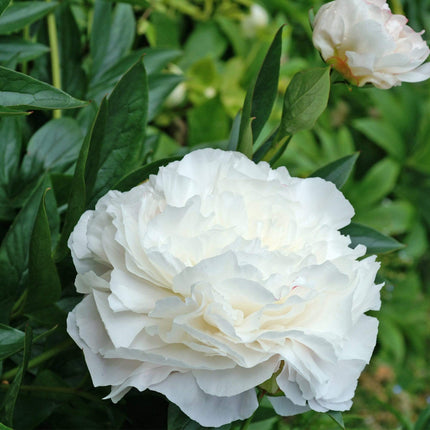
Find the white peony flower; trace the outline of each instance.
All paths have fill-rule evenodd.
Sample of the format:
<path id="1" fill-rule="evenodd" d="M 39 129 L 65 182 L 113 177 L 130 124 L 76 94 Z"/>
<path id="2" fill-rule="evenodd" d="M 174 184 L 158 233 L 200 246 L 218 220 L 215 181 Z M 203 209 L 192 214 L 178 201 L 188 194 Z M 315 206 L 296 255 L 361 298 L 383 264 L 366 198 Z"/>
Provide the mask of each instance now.
<path id="1" fill-rule="evenodd" d="M 98 202 L 95 209 L 84 213 L 68 241 L 77 271 L 76 289 L 86 296 L 67 317 L 68 333 L 82 349 L 95 386 L 113 386 L 108 398 L 117 403 L 132 387 L 162 393 L 194 420 L 205 426 L 220 426 L 235 420 L 248 418 L 258 406 L 255 388 L 279 372 L 276 381 L 285 396 L 270 398 L 278 414 L 291 415 L 311 409 L 318 411 L 350 409 L 358 377 L 371 356 L 376 340 L 378 321 L 363 313 L 380 307 L 379 289 L 373 282 L 379 265 L 373 256 L 359 260 L 365 253 L 365 246 L 349 249 L 350 239 L 338 232 L 353 216 L 353 208 L 333 184 L 318 178 L 301 179 L 291 177 L 283 166 L 273 171 L 265 161 L 257 165 L 239 153 L 205 149 L 190 153 L 181 160 L 162 168 L 146 182 L 125 193 L 111 191 Z"/>
<path id="2" fill-rule="evenodd" d="M 315 17 L 313 35 L 313 42 L 325 61 L 330 64 L 351 82 L 359 86 L 371 83 L 377 87 L 385 89 L 400 85 L 402 81 L 407 82 L 416 82 L 425 80 L 430 77 L 430 63 L 423 64 L 430 52 L 426 42 L 421 37 L 422 33 L 417 33 L 407 25 L 407 18 L 402 15 L 393 15 L 385 0 L 335 0 L 322 6 Z"/>

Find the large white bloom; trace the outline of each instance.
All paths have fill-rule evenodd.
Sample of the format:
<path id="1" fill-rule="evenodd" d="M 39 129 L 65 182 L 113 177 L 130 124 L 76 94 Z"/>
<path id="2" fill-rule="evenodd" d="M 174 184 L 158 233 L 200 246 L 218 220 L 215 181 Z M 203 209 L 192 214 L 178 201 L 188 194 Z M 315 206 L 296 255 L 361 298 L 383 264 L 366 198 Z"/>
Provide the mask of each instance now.
<path id="1" fill-rule="evenodd" d="M 146 182 L 125 193 L 111 191 L 98 202 L 95 209 L 84 213 L 68 241 L 77 271 L 76 289 L 86 296 L 68 316 L 68 332 L 83 351 L 95 386 L 112 385 L 110 397 L 116 403 L 132 387 L 160 392 L 203 426 L 214 426 L 249 417 L 257 407 L 255 387 L 279 372 L 276 380 L 285 396 L 271 398 L 278 414 L 289 415 L 312 409 L 319 411 L 350 409 L 358 377 L 371 356 L 376 339 L 378 321 L 363 313 L 380 307 L 379 287 L 373 283 L 379 265 L 373 257 L 357 260 L 366 253 L 364 245 L 349 249 L 350 240 L 338 231 L 348 224 L 354 210 L 333 184 L 318 178 L 301 179 L 290 177 L 285 167 L 273 170 L 264 162 L 257 165 L 239 153 L 207 149 L 193 152 L 180 161 L 162 168 Z"/>
<path id="2" fill-rule="evenodd" d="M 399 85 L 403 82 L 417 82 L 430 78 L 430 63 L 423 64 L 430 52 L 426 42 L 420 37 L 423 32 L 417 33 L 407 25 L 407 18 L 402 15 L 396 15 L 392 14 L 386 0 L 335 0 L 322 6 L 318 12 L 314 21 L 313 42 L 315 46 L 321 53 L 324 60 L 331 64 L 350 81 L 360 86 L 370 82 L 377 87 L 385 89 Z"/>

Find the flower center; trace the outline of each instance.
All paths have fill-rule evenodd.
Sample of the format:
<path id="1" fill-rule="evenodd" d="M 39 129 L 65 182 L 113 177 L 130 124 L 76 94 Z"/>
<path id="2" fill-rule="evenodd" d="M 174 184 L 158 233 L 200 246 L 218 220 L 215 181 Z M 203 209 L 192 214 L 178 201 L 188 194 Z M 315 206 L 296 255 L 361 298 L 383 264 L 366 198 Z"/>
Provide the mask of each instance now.
<path id="1" fill-rule="evenodd" d="M 358 87 L 359 83 L 359 78 L 353 74 L 347 62 L 347 59 L 342 59 L 341 57 L 337 56 L 333 56 L 329 58 L 328 58 L 326 62 L 330 65 L 336 70 L 340 73 L 349 81 L 356 84 Z"/>

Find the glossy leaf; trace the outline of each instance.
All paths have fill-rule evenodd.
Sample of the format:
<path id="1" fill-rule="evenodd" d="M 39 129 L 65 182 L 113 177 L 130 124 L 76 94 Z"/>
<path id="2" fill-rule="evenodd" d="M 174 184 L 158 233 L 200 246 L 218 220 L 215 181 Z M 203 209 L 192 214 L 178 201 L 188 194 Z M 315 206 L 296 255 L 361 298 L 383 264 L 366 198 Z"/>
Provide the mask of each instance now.
<path id="1" fill-rule="evenodd" d="M 383 149 L 390 155 L 397 160 L 402 161 L 404 160 L 406 152 L 406 146 L 403 138 L 396 129 L 393 124 L 388 123 L 379 119 L 365 118 L 354 120 L 353 126 L 371 140 Z"/>
<path id="2" fill-rule="evenodd" d="M 48 52 L 50 48 L 45 45 L 24 40 L 17 37 L 6 36 L 4 37 L 0 37 L 0 62 L 3 63 L 8 61 L 13 58 L 17 63 L 33 60 L 38 57 Z"/>
<path id="3" fill-rule="evenodd" d="M 354 248 L 359 244 L 365 245 L 367 248 L 367 254 L 377 254 L 391 252 L 402 248 L 405 246 L 396 240 L 381 233 L 369 227 L 356 223 L 352 223 L 340 230 L 343 235 L 349 235 L 351 240 L 350 247 Z"/>
<path id="4" fill-rule="evenodd" d="M 18 109 L 66 109 L 82 107 L 88 103 L 76 99 L 62 91 L 50 85 L 19 72 L 14 71 L 0 66 L 0 105 L 6 107 Z"/>
<path id="5" fill-rule="evenodd" d="M 48 2 L 36 1 L 24 1 L 20 2 L 16 2 L 9 6 L 0 17 L 0 34 L 7 34 L 21 30 L 26 26 L 42 18 L 57 7 L 58 3 L 52 1 Z"/>
<path id="6" fill-rule="evenodd" d="M 135 21 L 133 11 L 131 5 L 121 4 L 117 4 L 112 11 L 111 4 L 103 0 L 97 0 L 95 4 L 94 17 L 90 42 L 90 48 L 93 60 L 91 72 L 92 77 L 90 82 L 95 83 L 100 79 L 104 72 L 113 66 L 123 57 L 128 53 L 131 48 L 135 35 Z"/>
<path id="7" fill-rule="evenodd" d="M 55 261 L 61 261 L 67 254 L 67 240 L 81 215 L 87 207 L 94 205 L 96 200 L 115 185 L 127 171 L 133 170 L 137 165 L 145 130 L 147 109 L 147 88 L 145 68 L 140 60 L 126 73 L 117 85 L 109 98 L 103 100 L 93 124 L 87 134 L 81 148 L 76 166 L 63 228 L 55 254 Z"/>
<path id="8" fill-rule="evenodd" d="M 180 159 L 180 157 L 171 157 L 169 158 L 161 159 L 148 164 L 133 171 L 119 181 L 113 188 L 114 189 L 120 191 L 127 191 L 136 186 L 142 183 L 148 179 L 150 175 L 158 173 L 160 167 L 168 164 L 172 162 Z"/>
<path id="9" fill-rule="evenodd" d="M 158 114 L 162 107 L 163 103 L 167 97 L 178 84 L 183 81 L 184 78 L 180 75 L 176 75 L 168 74 L 157 73 L 150 76 L 148 78 L 149 103 L 148 108 L 148 122 L 152 120 Z"/>
<path id="10" fill-rule="evenodd" d="M 253 95 L 251 105 L 251 117 L 255 118 L 252 123 L 252 133 L 254 141 L 259 137 L 261 131 L 270 115 L 277 95 L 282 44 L 282 35 L 283 27 L 281 27 L 276 34 L 274 39 L 267 53 L 260 70 L 253 90 Z"/>
<path id="11" fill-rule="evenodd" d="M 16 401 L 18 396 L 24 373 L 26 372 L 31 351 L 32 339 L 32 329 L 30 325 L 27 325 L 25 331 L 24 348 L 24 352 L 22 361 L 19 367 L 18 372 L 9 388 L 5 397 L 3 405 L 5 413 L 4 412 L 5 422 L 8 425 L 13 426 L 13 417 Z"/>
<path id="12" fill-rule="evenodd" d="M 0 361 L 19 351 L 23 347 L 24 343 L 25 334 L 21 331 L 3 324 L 0 324 Z"/>
<path id="13" fill-rule="evenodd" d="M 45 205 L 45 197 L 47 190 L 41 200 L 35 221 L 30 241 L 29 258 L 29 271 L 28 294 L 24 311 L 29 312 L 40 309 L 53 303 L 60 298 L 61 292 L 61 286 L 56 267 L 52 259 L 51 250 L 51 235 Z"/>
<path id="14" fill-rule="evenodd" d="M 298 73 L 293 77 L 285 93 L 282 117 L 280 128 L 280 137 L 287 135 L 292 135 L 300 131 L 312 128 L 318 118 L 327 106 L 330 89 L 330 81 L 329 68 L 316 68 L 304 70 Z"/>
<path id="15" fill-rule="evenodd" d="M 3 14 L 3 13 L 8 6 L 10 2 L 10 0 L 0 0 L 0 15 Z"/>
<path id="16" fill-rule="evenodd" d="M 330 411 L 326 413 L 328 414 L 339 427 L 340 428 L 344 430 L 345 430 L 345 425 L 343 419 L 342 413 L 339 411 Z"/>
<path id="17" fill-rule="evenodd" d="M 0 322 L 8 322 L 10 314 L 11 307 L 14 301 L 22 291 L 24 283 L 26 279 L 27 271 L 30 239 L 41 197 L 48 184 L 46 177 L 42 177 L 24 206 L 14 220 L 1 244 L 0 251 L 0 278 L 2 281 L 2 286 L 0 289 Z"/>
<path id="18" fill-rule="evenodd" d="M 266 55 L 256 78 L 248 89 L 242 111 L 239 135 L 238 150 L 244 153 L 251 159 L 252 155 L 253 142 L 257 139 L 264 125 L 269 117 L 276 97 L 278 85 L 280 62 L 282 43 L 282 31 L 283 27 L 281 27 L 276 34 L 274 39 Z"/>
<path id="19" fill-rule="evenodd" d="M 8 107 L 0 106 L 0 117 L 3 116 L 11 116 L 13 117 L 27 115 L 31 112 L 29 112 L 13 109 Z"/>
<path id="20" fill-rule="evenodd" d="M 357 153 L 350 155 L 346 156 L 339 159 L 322 167 L 316 171 L 311 174 L 310 177 L 319 177 L 331 182 L 335 184 L 338 189 L 342 188 L 351 173 L 359 154 Z"/>
<path id="21" fill-rule="evenodd" d="M 66 117 L 59 119 L 55 119 L 48 122 L 34 133 L 28 144 L 26 154 L 23 160 L 22 169 L 23 174 L 27 176 L 34 176 L 45 170 L 53 172 L 66 172 L 75 162 L 78 156 L 82 142 L 84 137 L 76 120 Z"/>
<path id="22" fill-rule="evenodd" d="M 88 202 L 90 207 L 117 182 L 127 172 L 137 167 L 139 162 L 138 158 L 141 152 L 141 146 L 144 138 L 148 108 L 148 87 L 145 69 L 141 61 L 138 61 L 122 78 L 116 86 L 110 96 L 101 108 L 94 126 L 89 149 L 85 175 L 88 195 Z"/>

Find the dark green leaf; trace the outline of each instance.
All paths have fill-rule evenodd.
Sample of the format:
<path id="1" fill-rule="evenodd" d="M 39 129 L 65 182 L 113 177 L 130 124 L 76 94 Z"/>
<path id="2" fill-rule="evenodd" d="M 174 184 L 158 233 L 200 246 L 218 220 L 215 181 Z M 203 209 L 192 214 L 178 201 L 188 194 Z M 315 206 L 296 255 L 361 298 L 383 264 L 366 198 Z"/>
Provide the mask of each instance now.
<path id="1" fill-rule="evenodd" d="M 345 430 L 345 427 L 342 415 L 343 414 L 339 411 L 328 411 L 327 413 L 333 420 L 341 429 Z"/>
<path id="2" fill-rule="evenodd" d="M 148 81 L 149 94 L 148 117 L 148 122 L 152 120 L 158 114 L 161 109 L 163 103 L 167 97 L 171 92 L 179 83 L 183 81 L 183 77 L 179 75 L 157 73 L 149 76 Z"/>
<path id="3" fill-rule="evenodd" d="M 29 255 L 29 271 L 28 294 L 24 311 L 28 313 L 53 303 L 60 298 L 61 292 L 61 286 L 56 267 L 52 259 L 51 250 L 51 235 L 45 205 L 45 193 L 41 200 L 35 221 L 31 237 Z"/>
<path id="4" fill-rule="evenodd" d="M 26 75 L 0 66 L 0 106 L 9 107 L 19 109 L 65 109 L 82 107 L 88 103 L 76 99 L 62 91 L 53 87 L 50 85 Z"/>
<path id="5" fill-rule="evenodd" d="M 21 155 L 22 145 L 21 131 L 22 125 L 18 119 L 14 118 L 4 118 L 0 120 L 0 184 L 1 185 L 8 186 L 16 173 L 17 173 Z"/>
<path id="6" fill-rule="evenodd" d="M 29 115 L 31 112 L 22 111 L 14 109 L 8 107 L 0 106 L 0 116 L 16 116 Z"/>
<path id="7" fill-rule="evenodd" d="M 5 425 L 1 423 L 0 424 L 0 430 L 13 430 L 12 428 Z"/>
<path id="8" fill-rule="evenodd" d="M 26 177 L 40 175 L 41 171 L 49 170 L 53 172 L 65 172 L 76 162 L 83 139 L 81 130 L 76 120 L 68 117 L 49 121 L 36 132 L 31 138 L 27 148 L 27 151 L 22 163 L 22 172 Z"/>
<path id="9" fill-rule="evenodd" d="M 335 184 L 339 190 L 342 188 L 351 173 L 359 154 L 355 153 L 341 158 L 322 167 L 310 175 L 310 177 L 319 177 L 331 182 Z"/>
<path id="10" fill-rule="evenodd" d="M 141 144 L 145 131 L 147 107 L 147 93 L 146 74 L 142 63 L 140 60 L 126 73 L 117 85 L 109 99 L 104 99 L 97 114 L 96 118 L 83 143 L 77 163 L 73 180 L 63 230 L 55 254 L 55 261 L 62 260 L 67 254 L 67 240 L 81 215 L 87 207 L 93 205 L 98 198 L 110 189 L 128 172 L 138 165 L 138 157 L 141 153 Z"/>
<path id="11" fill-rule="evenodd" d="M 23 347 L 24 343 L 25 334 L 21 331 L 3 324 L 0 324 L 0 361 L 19 351 Z"/>
<path id="12" fill-rule="evenodd" d="M 71 9 L 71 4 L 68 2 L 62 2 L 56 13 L 56 17 L 58 32 L 58 40 L 60 55 L 61 78 L 62 88 L 65 92 L 72 94 L 80 98 L 84 97 L 87 79 L 82 66 L 82 53 L 83 49 L 81 39 L 81 34 Z"/>
<path id="13" fill-rule="evenodd" d="M 63 228 L 54 255 L 54 260 L 57 262 L 63 259 L 67 254 L 67 242 L 70 235 L 79 218 L 86 208 L 87 193 L 87 189 L 85 181 L 85 173 L 89 148 L 95 125 L 100 115 L 105 115 L 101 112 L 105 110 L 106 99 L 104 99 L 95 119 L 88 132 L 85 138 L 80 151 L 75 170 L 68 201 L 68 208 L 65 217 Z"/>
<path id="14" fill-rule="evenodd" d="M 276 34 L 264 60 L 258 75 L 253 91 L 251 106 L 251 117 L 256 118 L 252 123 L 252 133 L 254 141 L 258 138 L 262 129 L 269 117 L 277 95 L 282 44 L 282 33 L 283 27 L 281 27 Z"/>
<path id="15" fill-rule="evenodd" d="M 27 325 L 25 331 L 24 350 L 23 359 L 16 375 L 5 397 L 4 401 L 3 406 L 5 413 L 5 421 L 7 425 L 13 426 L 13 417 L 15 406 L 16 401 L 18 396 L 24 373 L 26 372 L 31 351 L 32 339 L 32 331 L 31 326 Z"/>
<path id="16" fill-rule="evenodd" d="M 354 121 L 353 126 L 371 140 L 386 151 L 390 155 L 397 160 L 404 161 L 406 150 L 406 146 L 403 138 L 393 124 L 378 119 L 366 118 L 362 118 Z"/>
<path id="17" fill-rule="evenodd" d="M 120 180 L 113 188 L 113 189 L 121 191 L 127 191 L 136 186 L 147 180 L 151 174 L 157 174 L 160 167 L 168 164 L 172 162 L 180 159 L 180 157 L 172 157 L 155 161 L 137 169 L 133 171 L 129 174 Z"/>
<path id="18" fill-rule="evenodd" d="M 6 34 L 20 30 L 43 17 L 56 8 L 58 3 L 51 1 L 52 2 L 32 1 L 14 2 L 0 17 L 0 34 Z"/>
<path id="19" fill-rule="evenodd" d="M 287 135 L 292 135 L 300 131 L 312 128 L 318 118 L 326 108 L 330 90 L 330 76 L 329 74 L 330 68 L 315 68 L 302 71 L 296 74 L 291 81 L 285 94 L 283 110 L 280 128 L 280 137 Z"/>
<path id="20" fill-rule="evenodd" d="M 8 6 L 10 2 L 10 0 L 0 0 L 0 16 Z"/>
<path id="21" fill-rule="evenodd" d="M 425 430 L 429 428 L 430 426 L 430 406 L 429 406 L 423 410 L 420 414 L 416 423 L 415 422 L 414 430 Z"/>
<path id="22" fill-rule="evenodd" d="M 237 149 L 239 138 L 240 127 L 241 119 L 241 113 L 239 112 L 235 117 L 233 121 L 232 126 L 229 137 L 228 148 L 226 148 L 230 151 L 236 151 Z"/>
<path id="23" fill-rule="evenodd" d="M 24 40 L 20 38 L 16 37 L 7 36 L 5 37 L 0 37 L 0 62 L 3 63 L 8 61 L 12 58 L 19 63 L 25 61 L 29 61 L 34 59 L 48 52 L 50 48 L 45 45 Z"/>
<path id="24" fill-rule="evenodd" d="M 148 104 L 148 88 L 144 66 L 140 60 L 123 76 L 104 105 L 104 109 L 100 108 L 100 112 L 95 123 L 88 154 L 86 169 L 86 179 L 88 202 L 90 207 L 117 182 L 128 172 L 138 166 L 139 162 L 138 158 L 141 153 L 141 148 L 145 133 Z"/>
<path id="25" fill-rule="evenodd" d="M 45 176 L 39 180 L 39 181 L 33 192 L 22 209 L 19 213 L 2 242 L 0 249 L 0 278 L 2 281 L 2 286 L 0 289 L 0 321 L 7 322 L 9 318 L 11 306 L 17 297 L 21 294 L 23 285 L 27 276 L 29 247 L 31 234 L 42 194 L 49 184 Z"/>
<path id="26" fill-rule="evenodd" d="M 351 240 L 350 246 L 353 248 L 360 244 L 367 246 L 367 254 L 377 254 L 389 252 L 400 249 L 404 247 L 400 242 L 390 237 L 386 236 L 371 228 L 357 223 L 352 223 L 340 230 L 343 235 L 349 235 Z"/>
<path id="27" fill-rule="evenodd" d="M 272 148 L 275 142 L 275 140 L 278 134 L 279 129 L 275 129 L 265 140 L 255 152 L 253 156 L 253 161 L 257 163 L 264 159 L 264 158 Z"/>
<path id="28" fill-rule="evenodd" d="M 280 63 L 280 59 L 282 44 L 282 26 L 276 34 L 274 39 L 266 55 L 257 77 L 250 86 L 247 92 L 242 111 L 241 118 L 238 147 L 239 151 L 245 153 L 250 158 L 252 157 L 253 145 L 253 141 L 257 139 L 271 112 L 276 96 L 278 84 Z"/>
<path id="29" fill-rule="evenodd" d="M 112 14 L 111 8 L 111 4 L 103 0 L 97 0 L 95 6 L 94 15 L 90 43 L 90 47 L 93 60 L 91 72 L 92 77 L 91 82 L 93 83 L 98 81 L 105 71 L 112 67 L 123 57 L 127 54 L 131 48 L 135 35 L 135 21 L 133 11 L 131 5 L 121 4 L 117 4 Z"/>

